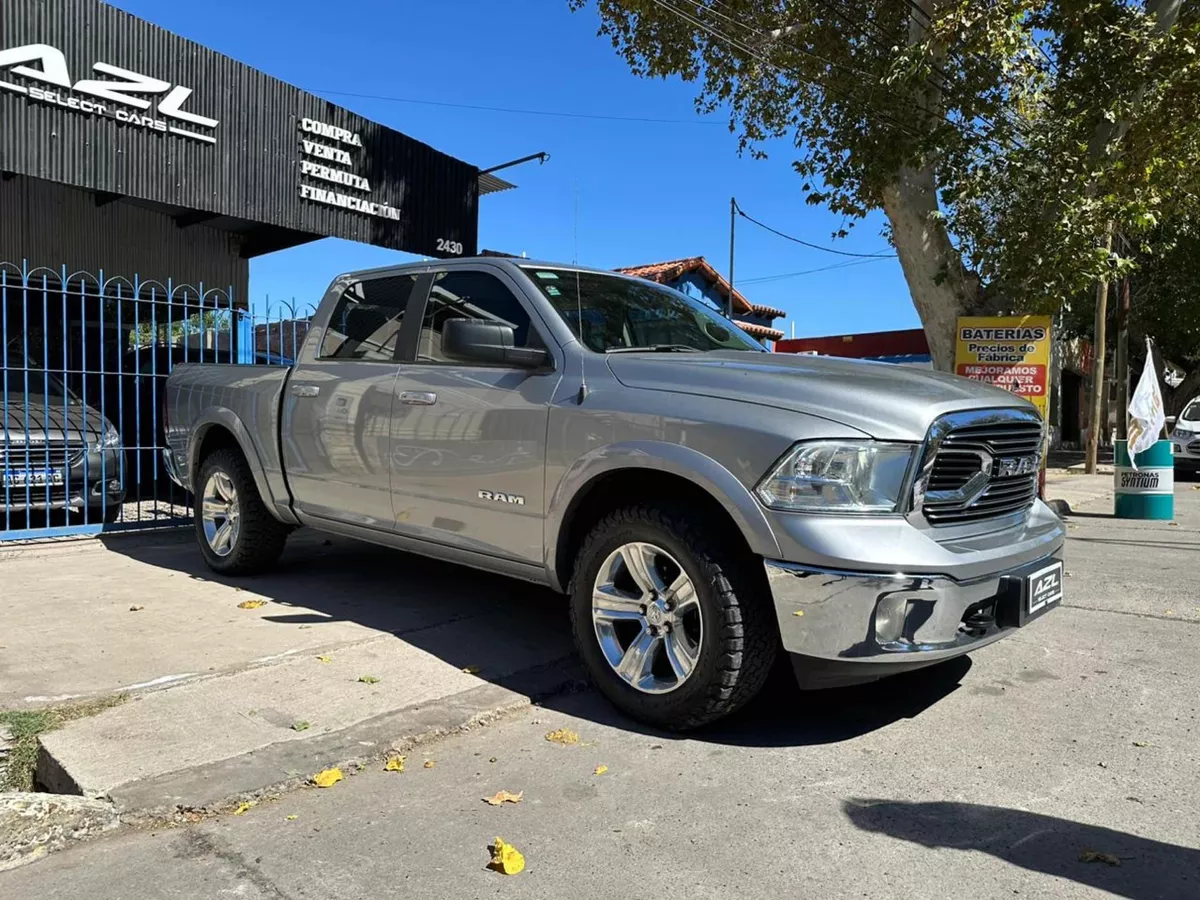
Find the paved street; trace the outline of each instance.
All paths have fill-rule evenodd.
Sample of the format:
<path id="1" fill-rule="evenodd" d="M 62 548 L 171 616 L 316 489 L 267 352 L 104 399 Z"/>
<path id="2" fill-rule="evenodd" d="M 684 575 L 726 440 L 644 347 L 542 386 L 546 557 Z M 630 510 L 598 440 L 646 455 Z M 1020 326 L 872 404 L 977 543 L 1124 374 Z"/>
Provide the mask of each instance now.
<path id="1" fill-rule="evenodd" d="M 1185 483 L 1177 487 L 1177 524 L 1112 521 L 1101 502 L 1080 504 L 1071 520 L 1066 607 L 973 658 L 871 687 L 820 695 L 802 695 L 782 681 L 731 722 L 685 739 L 648 732 L 617 716 L 592 692 L 562 695 L 492 726 L 411 751 L 403 774 L 371 768 L 328 790 L 304 789 L 246 811 L 181 828 L 117 834 L 0 876 L 0 895 L 21 898 L 238 897 L 258 898 L 680 896 L 944 898 L 1055 897 L 1195 898 L 1200 895 L 1200 667 L 1200 598 L 1195 589 L 1200 533 L 1200 492 Z M 525 873 L 509 878 L 487 870 L 488 845 L 497 835 L 516 845 L 529 861 Z M 480 800 L 502 789 L 525 792 L 521 804 L 490 807 Z M 579 746 L 558 746 L 543 737 L 559 727 L 579 732 Z M 1119 864 L 1080 860 L 1086 850 L 1111 855 Z"/>

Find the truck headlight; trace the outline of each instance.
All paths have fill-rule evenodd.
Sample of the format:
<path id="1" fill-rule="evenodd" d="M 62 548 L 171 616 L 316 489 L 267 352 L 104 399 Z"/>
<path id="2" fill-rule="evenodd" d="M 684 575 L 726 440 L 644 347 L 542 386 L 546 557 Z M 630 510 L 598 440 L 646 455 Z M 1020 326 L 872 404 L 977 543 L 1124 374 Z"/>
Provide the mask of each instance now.
<path id="1" fill-rule="evenodd" d="M 756 494 L 765 505 L 775 509 L 792 511 L 885 513 L 897 510 L 916 446 L 909 444 L 863 441 L 816 441 L 797 444 L 781 459 L 756 488 Z"/>

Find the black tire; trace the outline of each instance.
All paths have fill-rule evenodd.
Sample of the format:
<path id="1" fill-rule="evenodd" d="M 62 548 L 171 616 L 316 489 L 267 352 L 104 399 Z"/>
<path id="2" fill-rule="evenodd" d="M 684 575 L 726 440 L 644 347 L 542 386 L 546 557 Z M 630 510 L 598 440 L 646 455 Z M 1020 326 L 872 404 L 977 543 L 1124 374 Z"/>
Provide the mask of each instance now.
<path id="1" fill-rule="evenodd" d="M 571 621 L 578 650 L 597 688 L 625 714 L 650 725 L 671 730 L 690 730 L 728 715 L 756 696 L 772 670 L 779 644 L 778 631 L 760 563 L 748 551 L 733 548 L 723 533 L 704 523 L 704 517 L 682 507 L 647 504 L 620 509 L 607 515 L 593 527 L 578 553 L 570 590 Z M 601 566 L 614 551 L 630 542 L 652 543 L 671 554 L 692 581 L 705 624 L 694 669 L 678 687 L 666 693 L 650 694 L 637 689 L 620 677 L 606 659 L 592 621 L 592 593 Z"/>
<path id="2" fill-rule="evenodd" d="M 235 576 L 257 574 L 272 568 L 281 556 L 290 528 L 275 518 L 264 504 L 246 460 L 237 449 L 224 448 L 214 452 L 201 462 L 195 483 L 194 520 L 198 543 L 207 565 L 218 574 Z M 239 528 L 227 555 L 221 556 L 211 547 L 205 533 L 203 514 L 203 494 L 210 477 L 221 471 L 230 479 L 236 492 L 239 512 Z"/>

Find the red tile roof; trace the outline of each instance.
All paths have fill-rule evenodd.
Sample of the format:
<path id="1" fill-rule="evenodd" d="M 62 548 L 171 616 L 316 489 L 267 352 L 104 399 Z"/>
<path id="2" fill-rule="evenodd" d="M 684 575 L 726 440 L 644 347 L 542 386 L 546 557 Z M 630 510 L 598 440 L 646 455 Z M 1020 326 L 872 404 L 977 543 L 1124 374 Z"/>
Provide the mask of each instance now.
<path id="1" fill-rule="evenodd" d="M 739 327 L 748 334 L 756 338 L 764 338 L 776 341 L 784 337 L 784 332 L 779 330 L 760 325 L 734 320 Z"/>
<path id="2" fill-rule="evenodd" d="M 728 299 L 730 291 L 730 283 L 712 267 L 703 256 L 699 256 L 617 269 L 620 273 L 661 283 L 673 281 L 686 274 L 698 272 L 714 284 L 717 294 Z M 739 291 L 733 289 L 733 313 L 747 314 L 754 312 L 754 307 Z"/>

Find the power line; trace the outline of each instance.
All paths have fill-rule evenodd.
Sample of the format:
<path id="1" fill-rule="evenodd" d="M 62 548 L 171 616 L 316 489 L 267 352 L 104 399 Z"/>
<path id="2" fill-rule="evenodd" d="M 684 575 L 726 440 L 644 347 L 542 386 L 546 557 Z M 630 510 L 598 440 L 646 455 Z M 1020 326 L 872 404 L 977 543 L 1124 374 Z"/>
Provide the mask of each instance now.
<path id="1" fill-rule="evenodd" d="M 800 271 L 745 279 L 739 281 L 739 285 L 758 284 L 763 284 L 826 271 L 858 266 L 895 257 L 881 256 L 865 259 L 852 260 Z"/>
<path id="2" fill-rule="evenodd" d="M 862 259 L 881 259 L 896 258 L 896 253 L 876 253 L 870 254 L 845 251 L 812 243 L 795 237 L 765 224 L 746 213 L 735 201 L 734 204 L 736 212 L 742 217 L 764 229 L 792 242 L 802 245 L 809 248 L 837 255 Z"/>
<path id="3" fill-rule="evenodd" d="M 333 90 L 311 89 L 311 93 L 393 102 L 501 113 L 583 119 L 644 123 L 719 126 L 725 127 L 726 123 L 702 119 L 673 119 L 665 118 L 618 116 L 580 113 L 561 111 L 498 107 L 382 95 L 367 94 Z"/>

